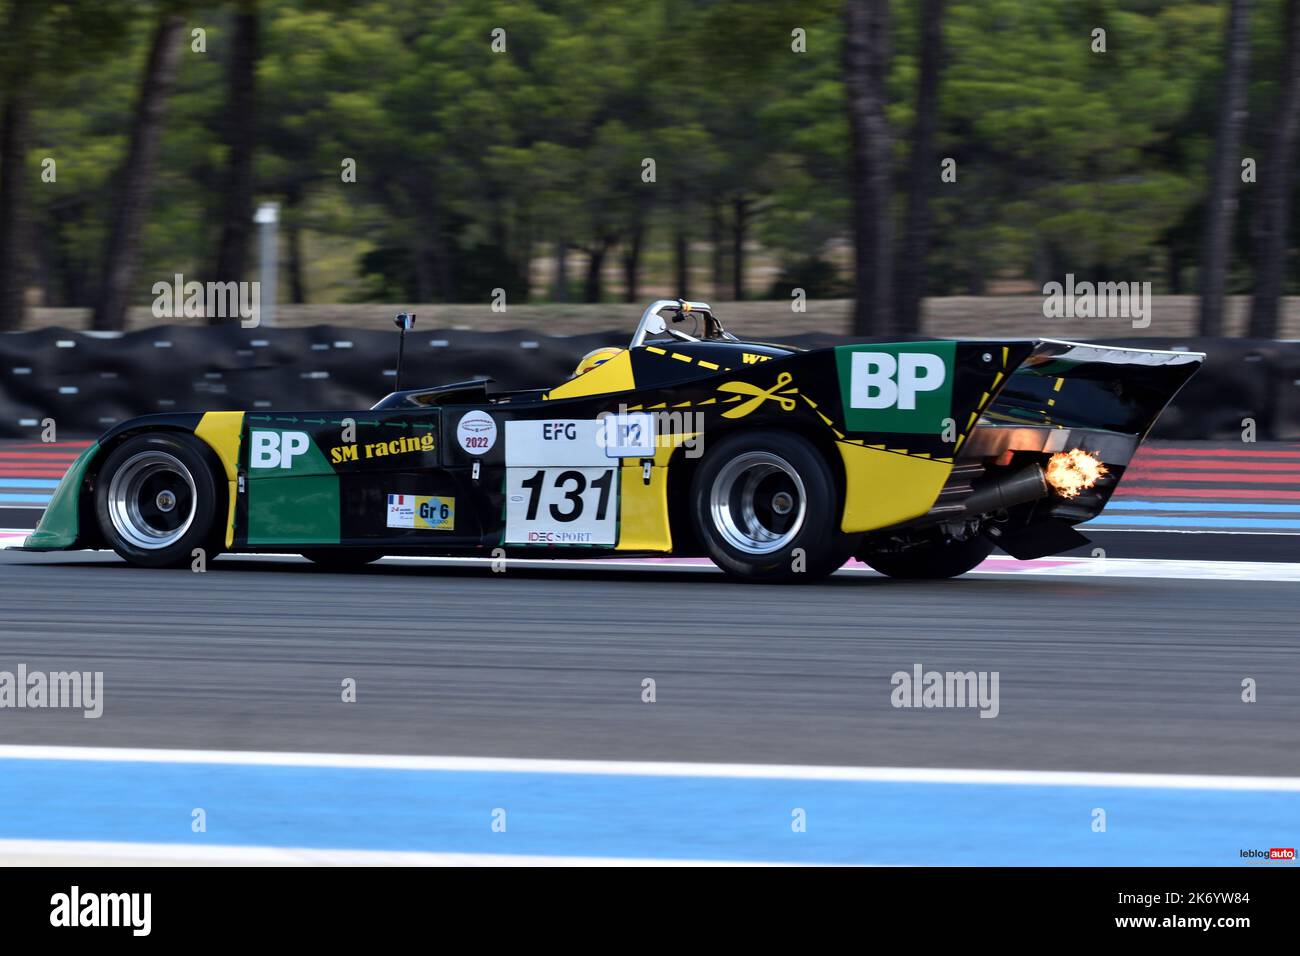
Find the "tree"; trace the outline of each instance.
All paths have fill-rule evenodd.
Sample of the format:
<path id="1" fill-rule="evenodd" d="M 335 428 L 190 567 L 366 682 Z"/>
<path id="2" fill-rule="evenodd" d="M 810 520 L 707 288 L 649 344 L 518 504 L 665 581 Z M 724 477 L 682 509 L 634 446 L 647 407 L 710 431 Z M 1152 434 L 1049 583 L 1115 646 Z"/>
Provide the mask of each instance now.
<path id="1" fill-rule="evenodd" d="M 847 0 L 845 11 L 844 79 L 851 136 L 851 160 L 856 304 L 852 329 L 857 336 L 889 332 L 893 330 L 891 290 L 891 258 L 892 228 L 890 206 L 890 132 L 886 112 L 886 78 L 889 56 L 889 0 Z"/>
<path id="2" fill-rule="evenodd" d="M 1225 54 L 1223 88 L 1210 173 L 1210 182 L 1199 266 L 1198 292 L 1200 300 L 1199 333 L 1204 336 L 1218 336 L 1223 330 L 1225 281 L 1240 178 L 1240 146 L 1247 113 L 1246 95 L 1249 64 L 1249 0 L 1231 0 L 1224 46 Z"/>
<path id="3" fill-rule="evenodd" d="M 259 54 L 259 14 L 257 0 L 241 0 L 234 14 L 234 24 L 228 73 L 227 98 L 223 117 L 224 140 L 227 150 L 226 168 L 222 189 L 221 222 L 213 280 L 219 282 L 241 282 L 245 277 L 252 226 L 254 186 L 254 157 L 256 145 L 256 73 Z M 210 324 L 218 324 L 226 320 L 214 315 L 207 318 Z"/>
<path id="4" fill-rule="evenodd" d="M 146 221 L 157 164 L 166 104 L 174 81 L 180 54 L 184 21 L 181 15 L 165 6 L 160 14 L 141 81 L 131 131 L 129 149 L 115 182 L 114 204 L 105 252 L 99 293 L 95 306 L 92 324 L 98 331 L 123 329 L 133 281 L 137 269 L 140 235 Z"/>
<path id="5" fill-rule="evenodd" d="M 1249 336 L 1259 338 L 1276 338 L 1279 331 L 1279 299 L 1283 289 L 1287 245 L 1286 241 L 1296 158 L 1297 134 L 1300 130 L 1300 1 L 1286 0 L 1285 47 L 1283 54 L 1277 107 L 1268 145 L 1259 174 L 1260 179 L 1255 244 L 1255 284 L 1249 326 Z"/>
<path id="6" fill-rule="evenodd" d="M 27 270 L 24 249 L 24 229 L 25 159 L 28 142 L 31 74 L 20 55 L 28 42 L 36 19 L 36 6 L 19 0 L 10 7 L 0 51 L 4 61 L 0 66 L 4 92 L 0 105 L 0 330 L 16 329 L 22 325 Z"/>
<path id="7" fill-rule="evenodd" d="M 1143 0 L 1139 3 L 895 0 L 482 0 L 221 0 L 206 56 L 182 55 L 145 196 L 153 213 L 137 220 L 135 250 L 115 238 L 137 211 L 132 112 L 159 11 L 187 0 L 0 1 L 0 175 L 0 319 L 19 314 L 24 283 L 43 286 L 46 302 L 121 310 L 144 297 L 141 277 L 181 272 L 228 280 L 248 278 L 241 264 L 212 275 L 216 259 L 253 261 L 251 210 L 258 195 L 282 199 L 287 298 L 481 302 L 504 286 L 512 306 L 530 295 L 530 262 L 544 254 L 572 298 L 640 297 L 649 285 L 697 296 L 846 296 L 853 263 L 859 285 L 857 331 L 900 333 L 915 329 L 924 295 L 974 291 L 999 278 L 1151 279 L 1171 290 L 1212 273 L 1217 257 L 1201 255 L 1211 211 L 1207 172 L 1227 165 L 1234 187 L 1242 152 L 1259 156 L 1261 177 L 1226 233 L 1222 285 L 1257 260 L 1257 314 L 1284 293 L 1299 221 L 1287 128 L 1296 100 L 1275 82 L 1288 0 L 1264 0 L 1249 7 L 1260 27 L 1250 57 L 1267 72 L 1243 93 L 1260 120 L 1212 163 L 1225 53 L 1204 36 L 1223 37 L 1227 5 L 1213 0 Z M 126 259 L 137 277 L 97 304 L 102 278 Z M 41 179 L 43 158 L 58 158 L 58 183 Z M 936 183 L 942 157 L 955 159 L 954 176 Z M 1097 49 L 1096 28 L 1107 31 L 1110 49 Z"/>
<path id="8" fill-rule="evenodd" d="M 920 34 L 919 74 L 908 176 L 907 216 L 900 251 L 895 289 L 895 326 L 897 331 L 906 334 L 916 333 L 920 327 L 921 300 L 925 293 L 931 222 L 930 204 L 934 185 L 939 174 L 935 161 L 934 141 L 938 122 L 938 98 L 942 53 L 942 21 L 944 0 L 922 0 L 918 8 Z"/>

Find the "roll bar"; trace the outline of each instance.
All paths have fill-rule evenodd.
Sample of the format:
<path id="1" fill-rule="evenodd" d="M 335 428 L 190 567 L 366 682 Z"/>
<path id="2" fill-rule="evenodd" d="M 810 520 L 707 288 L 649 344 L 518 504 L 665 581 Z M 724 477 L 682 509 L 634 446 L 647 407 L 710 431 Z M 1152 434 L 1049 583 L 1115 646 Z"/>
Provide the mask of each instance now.
<path id="1" fill-rule="evenodd" d="M 708 303 L 689 301 L 683 299 L 657 300 L 647 307 L 642 316 L 628 348 L 635 348 L 643 344 L 648 334 L 662 332 L 668 327 L 659 314 L 662 309 L 673 307 L 677 309 L 679 314 L 673 321 L 680 321 L 686 314 L 699 313 L 705 317 L 706 329 L 716 334 L 722 334 L 722 328 L 713 315 L 711 307 Z"/>

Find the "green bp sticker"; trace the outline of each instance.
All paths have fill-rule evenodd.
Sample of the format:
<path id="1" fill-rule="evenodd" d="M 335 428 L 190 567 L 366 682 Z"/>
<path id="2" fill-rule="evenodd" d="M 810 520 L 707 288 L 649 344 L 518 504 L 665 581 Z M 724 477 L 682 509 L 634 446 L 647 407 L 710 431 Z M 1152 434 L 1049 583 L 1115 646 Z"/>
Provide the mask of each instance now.
<path id="1" fill-rule="evenodd" d="M 256 428 L 250 430 L 248 464 L 254 477 L 279 477 L 317 474 L 334 475 L 334 470 L 306 431 L 275 428 Z"/>
<path id="2" fill-rule="evenodd" d="M 837 369 L 847 428 L 851 431 L 862 431 L 937 434 L 942 431 L 944 420 L 950 417 L 955 343 L 937 341 L 879 345 L 873 344 L 836 347 Z"/>

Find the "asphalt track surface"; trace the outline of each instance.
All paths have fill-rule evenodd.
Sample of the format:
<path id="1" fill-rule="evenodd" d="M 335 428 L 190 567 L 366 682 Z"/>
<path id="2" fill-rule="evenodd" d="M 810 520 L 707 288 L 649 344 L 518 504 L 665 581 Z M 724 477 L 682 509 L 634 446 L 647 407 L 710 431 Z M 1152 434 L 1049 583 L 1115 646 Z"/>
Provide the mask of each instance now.
<path id="1" fill-rule="evenodd" d="M 109 554 L 40 555 L 0 551 L 0 651 L 31 669 L 104 671 L 105 714 L 89 721 L 78 711 L 5 711 L 0 744 L 18 744 L 919 767 L 1280 775 L 1300 773 L 1300 585 L 1294 582 L 979 574 L 926 584 L 843 573 L 822 584 L 778 587 L 735 584 L 708 570 L 489 569 L 387 561 L 356 573 L 328 572 L 289 558 L 220 558 L 204 573 L 131 569 Z M 927 670 L 998 671 L 1001 683 L 998 719 L 981 719 L 975 709 L 899 709 L 891 706 L 891 674 L 919 663 Z M 1242 704 L 1241 680 L 1258 681 L 1258 702 Z M 357 703 L 340 701 L 344 678 L 357 681 Z M 644 678 L 656 681 L 656 702 L 642 702 Z"/>

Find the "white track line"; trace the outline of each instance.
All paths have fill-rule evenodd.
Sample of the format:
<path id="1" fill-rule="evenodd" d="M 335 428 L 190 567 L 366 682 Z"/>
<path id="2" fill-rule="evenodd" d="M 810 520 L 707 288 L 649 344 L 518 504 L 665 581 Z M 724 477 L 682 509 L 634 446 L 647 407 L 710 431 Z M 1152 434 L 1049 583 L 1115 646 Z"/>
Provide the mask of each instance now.
<path id="1" fill-rule="evenodd" d="M 982 575 L 993 574 L 1049 576 L 1214 580 L 1246 580 L 1264 582 L 1300 582 L 1300 564 L 1279 562 L 1221 561 L 1171 559 L 1054 557 L 1022 562 L 1006 557 L 992 557 L 970 573 Z"/>
<path id="2" fill-rule="evenodd" d="M 949 784 L 985 784 L 1300 792 L 1300 777 L 1283 777 L 983 769 L 777 765 L 437 756 L 122 748 L 70 747 L 39 745 L 0 745 L 0 760 L 45 760 L 370 769 L 499 773 L 525 773 L 706 778 L 772 779 Z"/>
<path id="3" fill-rule="evenodd" d="M 789 864 L 700 860 L 452 853 L 408 851 L 374 851 L 229 845 L 161 844 L 88 841 L 0 840 L 0 858 L 7 866 L 132 866 L 147 865 L 170 866 L 469 866 L 648 866 L 659 867 L 768 866 Z"/>

